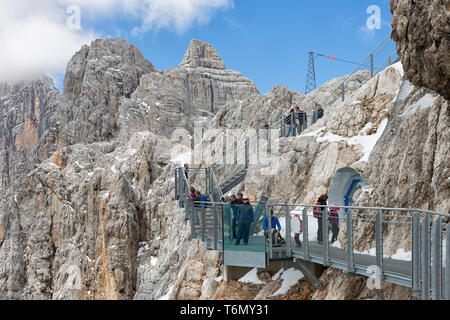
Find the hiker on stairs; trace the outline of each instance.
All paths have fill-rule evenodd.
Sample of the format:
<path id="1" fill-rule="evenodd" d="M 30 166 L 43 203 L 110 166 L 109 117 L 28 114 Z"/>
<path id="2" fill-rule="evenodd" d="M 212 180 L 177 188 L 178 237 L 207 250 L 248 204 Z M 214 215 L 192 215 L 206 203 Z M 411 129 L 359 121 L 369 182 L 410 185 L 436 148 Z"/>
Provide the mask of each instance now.
<path id="1" fill-rule="evenodd" d="M 291 137 L 289 136 L 294 135 L 295 127 L 295 111 L 296 110 L 292 109 L 290 110 L 290 114 L 284 118 L 284 120 L 285 124 L 288 126 L 288 132 L 286 136 L 286 138 Z"/>

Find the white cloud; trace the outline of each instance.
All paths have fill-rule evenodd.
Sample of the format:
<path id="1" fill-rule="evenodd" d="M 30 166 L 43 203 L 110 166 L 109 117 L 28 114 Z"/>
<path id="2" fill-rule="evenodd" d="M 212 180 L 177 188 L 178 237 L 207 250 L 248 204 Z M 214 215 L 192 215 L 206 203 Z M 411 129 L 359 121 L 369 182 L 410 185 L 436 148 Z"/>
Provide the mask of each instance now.
<path id="1" fill-rule="evenodd" d="M 0 81 L 7 80 L 23 79 L 37 73 L 58 73 L 63 72 L 69 59 L 84 44 L 90 43 L 93 39 L 104 36 L 93 30 L 86 28 L 90 23 L 101 19 L 107 23 L 111 19 L 128 17 L 136 21 L 136 25 L 132 31 L 134 35 L 141 34 L 152 30 L 167 29 L 182 33 L 194 25 L 209 22 L 216 11 L 233 7 L 233 0 L 38 0 L 23 0 L 5 1 L 1 0 L 0 5 Z M 79 6 L 81 15 L 81 29 L 75 31 L 68 28 L 68 20 L 72 14 L 66 11 L 71 6 Z"/>

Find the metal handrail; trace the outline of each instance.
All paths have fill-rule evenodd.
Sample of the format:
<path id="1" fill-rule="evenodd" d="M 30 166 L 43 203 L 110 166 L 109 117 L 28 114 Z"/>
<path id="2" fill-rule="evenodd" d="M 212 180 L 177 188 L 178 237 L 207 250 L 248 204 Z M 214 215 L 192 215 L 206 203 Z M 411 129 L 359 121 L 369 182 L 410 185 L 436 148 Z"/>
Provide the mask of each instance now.
<path id="1" fill-rule="evenodd" d="M 217 191 L 220 198 L 220 199 L 224 199 L 224 196 L 221 189 L 214 171 L 213 167 L 210 167 L 210 171 L 209 172 L 211 176 L 213 181 L 213 185 L 216 190 Z"/>
<path id="2" fill-rule="evenodd" d="M 265 205 L 267 215 L 273 209 L 286 208 L 286 245 L 282 247 L 272 247 L 271 235 L 269 231 L 269 243 L 266 247 L 267 256 L 271 259 L 299 259 L 334 267 L 349 273 L 353 273 L 367 277 L 371 275 L 369 271 L 369 264 L 373 264 L 379 268 L 383 280 L 412 288 L 415 295 L 420 295 L 424 299 L 432 298 L 437 299 L 445 298 L 450 300 L 450 259 L 449 257 L 444 267 L 442 260 L 443 253 L 450 257 L 450 229 L 450 225 L 443 223 L 443 218 L 450 217 L 450 214 L 421 209 L 401 208 L 348 206 L 297 204 L 272 204 L 268 201 Z M 383 230 L 385 225 L 402 226 L 412 229 L 409 237 L 412 242 L 411 251 L 411 260 L 396 267 L 383 253 Z M 347 223 L 347 234 L 346 249 L 335 248 L 331 246 L 328 236 L 329 208 L 336 208 L 336 207 L 348 209 L 345 218 L 335 217 Z M 353 223 L 359 221 L 371 224 L 375 235 L 375 252 L 371 254 L 359 252 L 355 249 L 355 227 Z M 323 243 L 319 244 L 314 241 L 310 240 L 308 222 L 314 215 L 310 214 L 309 208 L 318 208 L 324 208 L 322 223 Z M 304 222 L 302 247 L 292 248 L 294 238 L 291 227 L 292 209 L 301 207 L 299 217 Z M 214 249 L 218 247 L 219 237 L 205 234 L 205 230 L 214 230 L 211 220 L 207 221 L 202 218 L 202 238 L 213 240 Z M 194 203 L 218 208 L 219 215 L 224 215 L 220 208 L 228 204 L 216 202 L 196 202 Z M 389 212 L 409 212 L 414 213 L 414 217 L 389 215 Z M 385 220 L 393 217 L 411 219 L 411 221 L 389 221 Z M 377 211 L 376 215 L 353 212 L 353 210 Z M 445 251 L 441 241 L 446 243 Z M 361 255 L 368 256 L 362 260 Z M 295 237 L 297 243 L 300 237 Z M 436 215 L 436 219 L 431 218 Z M 337 250 L 342 253 L 337 254 Z"/>

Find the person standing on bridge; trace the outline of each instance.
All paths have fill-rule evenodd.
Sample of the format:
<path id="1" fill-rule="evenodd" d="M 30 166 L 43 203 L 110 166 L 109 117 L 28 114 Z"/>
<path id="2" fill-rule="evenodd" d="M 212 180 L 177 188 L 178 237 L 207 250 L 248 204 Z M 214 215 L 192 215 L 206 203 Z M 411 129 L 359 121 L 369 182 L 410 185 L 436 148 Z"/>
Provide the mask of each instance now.
<path id="1" fill-rule="evenodd" d="M 339 214 L 340 208 L 336 206 L 335 206 L 330 209 L 329 217 L 329 221 L 331 224 L 332 235 L 331 244 L 335 243 L 337 240 L 337 239 L 339 232 Z"/>
<path id="2" fill-rule="evenodd" d="M 187 180 L 189 180 L 189 166 L 188 164 L 184 164 L 184 166 L 183 171 L 185 175 Z"/>
<path id="3" fill-rule="evenodd" d="M 296 119 L 297 135 L 300 135 L 304 130 L 306 122 L 306 112 L 300 109 L 300 107 L 296 107 Z"/>
<path id="4" fill-rule="evenodd" d="M 238 233 L 235 245 L 239 245 L 242 238 L 244 242 L 244 245 L 248 245 L 249 239 L 250 226 L 254 221 L 254 211 L 252 206 L 251 206 L 248 198 L 243 198 L 243 204 L 239 206 L 237 220 Z"/>
<path id="5" fill-rule="evenodd" d="M 230 198 L 230 202 L 233 215 L 232 222 L 232 239 L 236 239 L 237 237 L 237 223 L 238 211 L 239 207 L 242 203 L 242 199 L 240 200 L 234 195 L 233 194 Z"/>
<path id="6" fill-rule="evenodd" d="M 286 136 L 286 138 L 290 137 L 292 133 L 292 135 L 294 135 L 295 121 L 295 111 L 296 110 L 292 109 L 290 110 L 290 114 L 284 118 L 284 122 L 288 127 L 288 132 Z"/>
<path id="7" fill-rule="evenodd" d="M 327 204 L 328 196 L 325 194 L 320 196 L 318 200 L 315 204 L 314 211 L 314 217 L 317 218 L 318 222 L 317 240 L 319 245 L 323 244 L 323 230 L 322 226 L 323 224 L 322 220 L 326 211 L 326 207 L 318 207 L 321 206 L 327 206 Z"/>

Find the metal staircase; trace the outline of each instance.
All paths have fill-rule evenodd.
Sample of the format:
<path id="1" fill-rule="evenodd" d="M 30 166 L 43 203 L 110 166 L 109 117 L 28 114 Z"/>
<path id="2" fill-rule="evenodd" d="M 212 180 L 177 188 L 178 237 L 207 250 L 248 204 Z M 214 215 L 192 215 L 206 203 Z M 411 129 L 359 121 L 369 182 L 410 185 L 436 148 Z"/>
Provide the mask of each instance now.
<path id="1" fill-rule="evenodd" d="M 248 169 L 245 169 L 239 172 L 227 181 L 221 185 L 220 186 L 221 191 L 224 195 L 225 194 L 227 193 L 240 184 L 245 181 L 246 176 L 248 171 Z"/>

